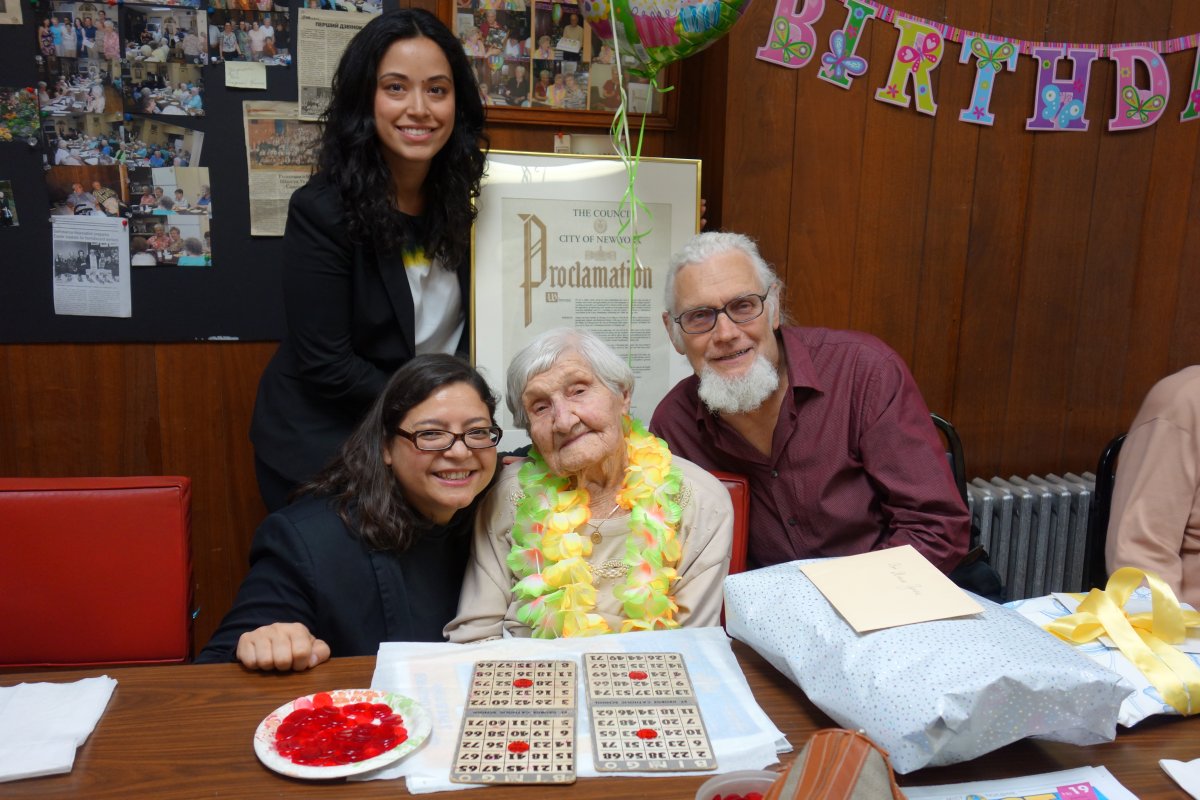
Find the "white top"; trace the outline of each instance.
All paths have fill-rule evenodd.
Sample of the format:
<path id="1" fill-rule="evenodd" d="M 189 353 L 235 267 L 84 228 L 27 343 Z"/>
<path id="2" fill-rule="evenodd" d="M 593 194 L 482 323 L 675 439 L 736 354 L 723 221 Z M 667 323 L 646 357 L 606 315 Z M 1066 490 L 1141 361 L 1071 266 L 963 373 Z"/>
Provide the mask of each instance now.
<path id="1" fill-rule="evenodd" d="M 455 354 L 465 326 L 465 318 L 457 274 L 424 257 L 423 252 L 411 253 L 406 252 L 404 256 L 405 270 L 409 283 L 415 310 L 415 348 L 417 354 L 434 353 Z"/>

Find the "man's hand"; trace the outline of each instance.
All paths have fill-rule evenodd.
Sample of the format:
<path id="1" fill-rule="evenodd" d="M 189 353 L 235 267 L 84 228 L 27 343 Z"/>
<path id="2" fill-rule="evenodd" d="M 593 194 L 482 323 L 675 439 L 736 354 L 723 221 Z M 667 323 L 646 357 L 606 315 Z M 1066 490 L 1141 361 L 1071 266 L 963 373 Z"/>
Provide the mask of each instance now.
<path id="1" fill-rule="evenodd" d="M 304 624 L 298 623 L 274 623 L 243 634 L 239 639 L 236 651 L 236 658 L 248 669 L 291 671 L 303 671 L 314 667 L 330 658 L 330 648 L 325 642 L 313 636 Z"/>

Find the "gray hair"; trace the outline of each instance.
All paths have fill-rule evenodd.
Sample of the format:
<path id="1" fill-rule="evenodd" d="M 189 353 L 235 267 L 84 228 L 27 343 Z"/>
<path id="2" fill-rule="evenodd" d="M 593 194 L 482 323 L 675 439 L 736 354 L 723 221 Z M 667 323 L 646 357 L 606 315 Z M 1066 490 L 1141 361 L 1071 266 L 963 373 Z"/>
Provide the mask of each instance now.
<path id="1" fill-rule="evenodd" d="M 701 263 L 717 256 L 736 251 L 746 256 L 754 267 L 761 289 L 761 293 L 765 293 L 775 284 L 778 288 L 767 298 L 766 307 L 775 320 L 780 320 L 780 296 L 783 290 L 783 283 L 773 268 L 762 257 L 754 240 L 743 234 L 716 231 L 698 234 L 671 256 L 666 277 L 664 293 L 664 303 L 669 315 L 673 318 L 678 312 L 675 306 L 675 285 L 678 272 L 685 266 Z M 682 334 L 673 323 L 668 326 L 671 338 L 677 346 L 682 347 Z"/>
<path id="2" fill-rule="evenodd" d="M 528 432 L 530 425 L 529 419 L 521 402 L 521 397 L 530 380 L 551 368 L 560 358 L 569 353 L 578 354 L 586 361 L 594 374 L 607 388 L 619 395 L 633 391 L 634 375 L 629 365 L 598 337 L 590 332 L 565 327 L 550 330 L 538 335 L 515 356 L 508 368 L 506 402 L 516 424 Z"/>

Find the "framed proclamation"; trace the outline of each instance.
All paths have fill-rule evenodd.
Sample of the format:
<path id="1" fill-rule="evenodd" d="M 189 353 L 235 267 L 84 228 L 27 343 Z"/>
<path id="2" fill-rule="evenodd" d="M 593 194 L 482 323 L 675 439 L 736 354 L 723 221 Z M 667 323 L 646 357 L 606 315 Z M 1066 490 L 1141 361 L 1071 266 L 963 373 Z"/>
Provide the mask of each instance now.
<path id="1" fill-rule="evenodd" d="M 632 227 L 629 203 L 623 203 L 629 179 L 620 158 L 522 153 L 492 151 L 480 197 L 474 233 L 472 295 L 473 333 L 472 356 L 495 390 L 503 393 L 507 367 L 514 355 L 538 333 L 562 326 L 591 330 L 630 363 L 636 376 L 632 415 L 647 422 L 658 402 L 675 383 L 692 373 L 686 359 L 674 351 L 662 322 L 664 283 L 669 256 L 698 232 L 700 161 L 642 158 L 637 171 L 637 267 L 630 272 Z M 497 421 L 506 430 L 502 447 L 508 450 L 529 443 L 502 402 Z"/>

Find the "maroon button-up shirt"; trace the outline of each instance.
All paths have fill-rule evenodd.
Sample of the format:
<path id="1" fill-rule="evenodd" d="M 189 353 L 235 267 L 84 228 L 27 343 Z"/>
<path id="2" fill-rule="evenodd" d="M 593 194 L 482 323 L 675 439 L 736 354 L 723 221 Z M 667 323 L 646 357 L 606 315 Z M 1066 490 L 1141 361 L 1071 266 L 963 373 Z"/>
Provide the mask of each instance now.
<path id="1" fill-rule="evenodd" d="M 969 540 L 969 515 L 955 485 L 944 450 L 916 383 L 902 359 L 879 339 L 864 333 L 815 328 L 783 327 L 778 335 L 791 389 L 783 398 L 770 455 L 763 455 L 698 400 L 698 377 L 689 377 L 673 388 L 657 407 L 649 429 L 666 440 L 673 452 L 710 470 L 726 470 L 748 476 L 751 491 L 749 561 L 757 567 L 803 558 L 850 555 L 909 543 L 945 573 L 953 569 L 966 552 Z"/>

